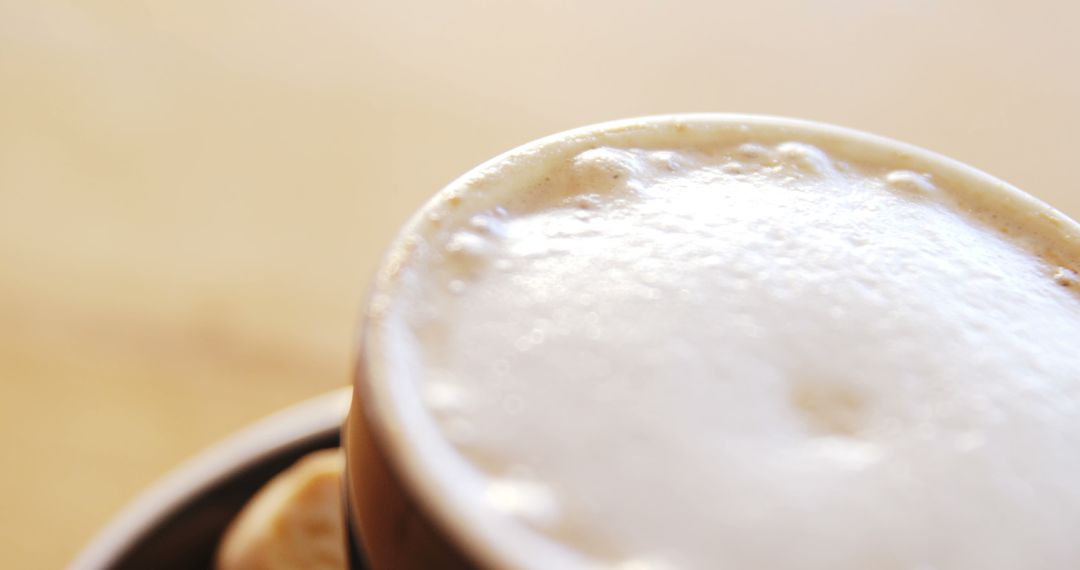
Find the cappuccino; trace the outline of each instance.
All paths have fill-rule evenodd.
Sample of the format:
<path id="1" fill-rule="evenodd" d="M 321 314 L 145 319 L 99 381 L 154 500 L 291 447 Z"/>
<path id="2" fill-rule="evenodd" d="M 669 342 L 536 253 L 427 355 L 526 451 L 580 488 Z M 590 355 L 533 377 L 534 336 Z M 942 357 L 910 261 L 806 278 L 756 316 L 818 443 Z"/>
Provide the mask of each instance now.
<path id="1" fill-rule="evenodd" d="M 818 125 L 754 117 L 674 116 L 604 125 L 549 138 L 495 159 L 451 185 L 421 210 L 399 238 L 381 272 L 366 322 L 365 363 L 383 383 L 372 390 L 375 421 L 382 421 L 394 462 L 445 532 L 477 560 L 500 568 L 650 570 L 703 569 L 814 570 L 1068 570 L 1080 564 L 1080 247 L 1076 223 L 1010 187 L 941 157 L 871 136 Z"/>

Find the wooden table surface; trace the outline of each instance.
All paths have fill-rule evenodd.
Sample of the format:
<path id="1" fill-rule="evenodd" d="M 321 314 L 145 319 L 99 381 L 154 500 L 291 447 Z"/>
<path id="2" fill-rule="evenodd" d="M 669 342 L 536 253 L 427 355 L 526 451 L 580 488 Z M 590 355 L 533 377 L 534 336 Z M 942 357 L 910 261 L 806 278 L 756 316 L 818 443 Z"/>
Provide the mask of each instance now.
<path id="1" fill-rule="evenodd" d="M 368 276 L 395 229 L 420 202 L 451 178 L 500 151 L 550 132 L 607 119 L 675 111 L 740 111 L 799 116 L 873 131 L 943 152 L 1011 181 L 1075 217 L 1080 215 L 1080 144 L 1079 3 L 859 0 L 723 2 L 660 0 L 394 2 L 263 0 L 168 2 L 0 0 L 0 421 L 5 451 L 0 481 L 0 568 L 59 568 L 125 502 L 185 458 L 265 413 L 347 383 L 355 326 Z"/>

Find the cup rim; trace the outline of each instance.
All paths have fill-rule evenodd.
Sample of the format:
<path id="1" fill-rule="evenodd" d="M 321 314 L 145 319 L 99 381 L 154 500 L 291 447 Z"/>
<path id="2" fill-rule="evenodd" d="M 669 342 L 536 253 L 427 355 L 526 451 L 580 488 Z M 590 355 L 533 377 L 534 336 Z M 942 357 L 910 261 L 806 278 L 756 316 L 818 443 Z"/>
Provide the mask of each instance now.
<path id="1" fill-rule="evenodd" d="M 114 567 L 122 557 L 150 534 L 153 529 L 200 496 L 237 473 L 241 472 L 285 450 L 326 437 L 339 429 L 347 413 L 352 393 L 352 387 L 345 387 L 309 399 L 267 416 L 198 454 L 153 484 L 125 506 L 84 548 L 69 566 L 68 570 L 97 570 Z"/>
<path id="2" fill-rule="evenodd" d="M 540 545 L 540 541 L 506 532 L 514 526 L 492 520 L 494 515 L 461 496 L 461 491 L 447 482 L 446 465 L 440 464 L 429 438 L 434 434 L 419 425 L 424 422 L 422 406 L 418 410 L 416 390 L 405 387 L 408 378 L 390 379 L 385 360 L 379 356 L 383 341 L 375 324 L 381 320 L 403 263 L 410 253 L 410 236 L 422 235 L 420 227 L 429 211 L 463 192 L 478 177 L 509 164 L 518 165 L 554 147 L 583 140 L 601 140 L 608 135 L 658 128 L 676 128 L 680 125 L 716 129 L 762 129 L 770 133 L 787 135 L 806 142 L 825 141 L 841 146 L 843 150 L 895 159 L 899 165 L 913 165 L 914 169 L 940 175 L 952 183 L 963 183 L 965 198 L 981 197 L 1014 211 L 1019 221 L 1062 242 L 1067 259 L 1080 259 L 1080 225 L 1052 207 L 1012 185 L 971 166 L 932 151 L 882 136 L 820 122 L 766 115 L 718 113 L 692 113 L 648 116 L 600 123 L 553 134 L 504 152 L 472 169 L 445 186 L 419 208 L 397 234 L 384 253 L 371 287 L 361 330 L 355 389 L 363 405 L 364 421 L 395 472 L 423 510 L 468 557 L 487 568 L 539 570 L 552 567 L 552 548 Z M 406 402 L 402 394 L 411 390 L 414 399 Z"/>

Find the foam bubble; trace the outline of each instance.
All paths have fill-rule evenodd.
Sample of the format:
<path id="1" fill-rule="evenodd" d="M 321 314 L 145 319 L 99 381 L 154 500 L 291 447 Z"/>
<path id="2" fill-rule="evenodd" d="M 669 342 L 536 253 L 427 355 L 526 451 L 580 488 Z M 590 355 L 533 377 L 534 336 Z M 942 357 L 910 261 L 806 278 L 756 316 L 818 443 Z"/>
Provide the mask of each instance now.
<path id="1" fill-rule="evenodd" d="M 459 231 L 454 234 L 445 247 L 446 252 L 453 255 L 468 256 L 482 256 L 488 250 L 488 242 L 482 237 L 474 233 L 463 231 Z"/>
<path id="2" fill-rule="evenodd" d="M 887 174 L 885 178 L 886 184 L 893 189 L 911 195 L 928 195 L 935 191 L 936 187 L 929 179 L 926 175 L 907 170 L 895 170 Z"/>
<path id="3" fill-rule="evenodd" d="M 447 259 L 449 268 L 460 275 L 472 275 L 491 259 L 494 247 L 493 236 L 480 235 L 471 231 L 462 230 L 454 233 L 443 247 Z M 464 284 L 459 285 L 449 285 L 451 292 L 460 293 Z"/>
<path id="4" fill-rule="evenodd" d="M 1055 282 L 1062 286 L 1076 288 L 1080 288 L 1080 276 L 1073 270 L 1063 267 L 1059 267 L 1055 270 L 1054 277 Z"/>
<path id="5" fill-rule="evenodd" d="M 488 214 L 478 214 L 471 217 L 468 223 L 469 228 L 478 234 L 501 236 L 504 232 L 504 224 L 497 216 Z"/>
<path id="6" fill-rule="evenodd" d="M 777 163 L 777 154 L 774 149 L 762 144 L 754 143 L 745 143 L 738 146 L 735 150 L 733 154 L 745 164 L 750 163 L 762 166 L 772 165 Z"/>
<path id="7" fill-rule="evenodd" d="M 464 388 L 457 383 L 445 381 L 429 381 L 423 385 L 424 402 L 431 409 L 438 412 L 461 409 L 466 399 L 466 394 Z"/>
<path id="8" fill-rule="evenodd" d="M 669 172 L 673 172 L 679 169 L 682 164 L 682 158 L 679 154 L 672 151 L 652 151 L 647 156 L 648 162 L 654 167 Z"/>
<path id="9" fill-rule="evenodd" d="M 725 174 L 736 176 L 746 174 L 748 170 L 745 164 L 737 161 L 731 161 L 721 165 L 720 170 Z"/>
<path id="10" fill-rule="evenodd" d="M 516 479 L 493 479 L 489 482 L 486 492 L 486 498 L 489 504 L 495 509 L 524 520 L 534 525 L 549 526 L 557 521 L 559 513 L 558 505 L 554 495 L 549 488 L 544 485 L 531 481 Z"/>
<path id="11" fill-rule="evenodd" d="M 571 171 L 577 187 L 587 189 L 592 193 L 604 193 L 620 188 L 635 187 L 643 166 L 642 162 L 632 151 L 605 147 L 601 147 L 582 152 L 573 158 Z"/>
<path id="12" fill-rule="evenodd" d="M 797 142 L 788 142 L 780 144 L 777 148 L 777 152 L 784 162 L 791 164 L 801 171 L 810 174 L 823 174 L 833 171 L 833 165 L 831 160 L 823 151 L 811 145 Z"/>

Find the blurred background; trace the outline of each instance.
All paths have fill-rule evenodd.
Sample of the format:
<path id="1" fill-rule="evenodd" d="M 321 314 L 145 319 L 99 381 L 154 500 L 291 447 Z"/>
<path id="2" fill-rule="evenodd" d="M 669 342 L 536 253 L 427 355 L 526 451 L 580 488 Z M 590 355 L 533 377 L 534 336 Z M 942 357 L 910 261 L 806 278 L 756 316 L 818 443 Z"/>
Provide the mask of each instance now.
<path id="1" fill-rule="evenodd" d="M 495 153 L 551 132 L 613 118 L 678 111 L 735 111 L 788 115 L 836 123 L 902 139 L 968 162 L 1032 192 L 1075 218 L 1080 215 L 1080 189 L 1076 174 L 1080 121 L 1079 4 L 1039 2 L 860 0 L 723 2 L 667 0 L 384 2 L 349 0 L 116 1 L 0 0 L 0 418 L 5 454 L 0 475 L 0 568 L 60 568 L 125 502 L 184 459 L 262 415 L 348 382 L 358 311 L 378 254 L 411 211 L 444 183 Z"/>

